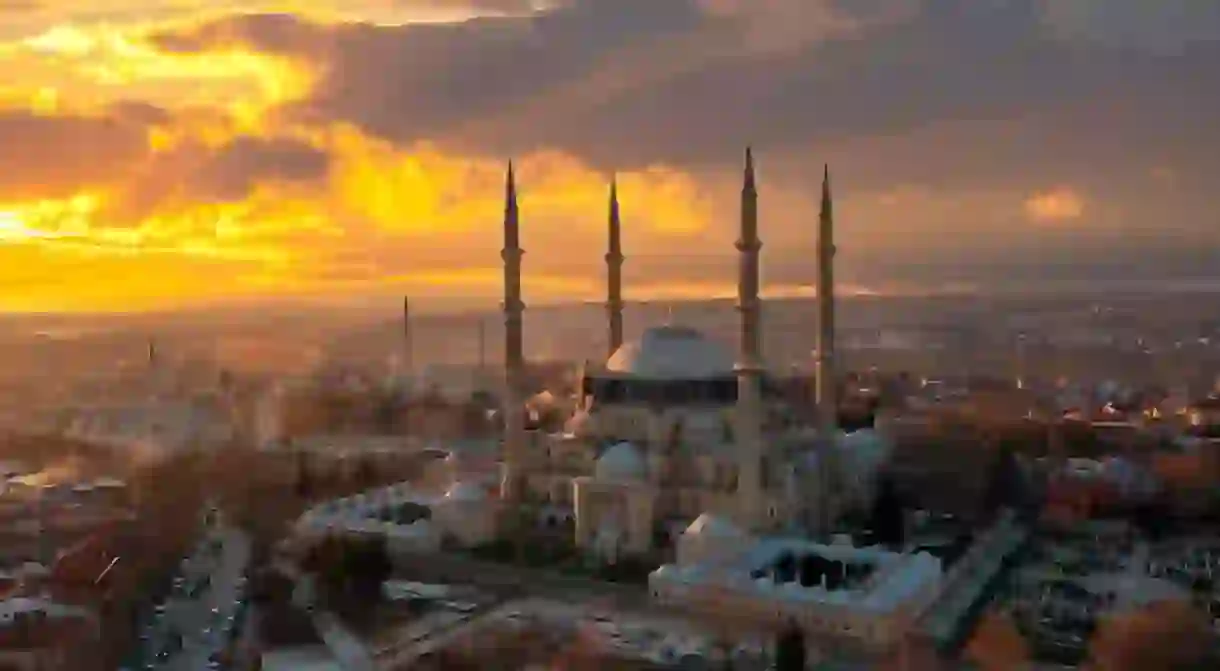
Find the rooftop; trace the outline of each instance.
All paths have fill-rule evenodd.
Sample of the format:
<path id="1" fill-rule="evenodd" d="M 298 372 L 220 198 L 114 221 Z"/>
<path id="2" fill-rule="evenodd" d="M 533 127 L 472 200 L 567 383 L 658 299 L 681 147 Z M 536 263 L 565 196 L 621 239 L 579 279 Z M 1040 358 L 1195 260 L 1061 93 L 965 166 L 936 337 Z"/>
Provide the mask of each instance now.
<path id="1" fill-rule="evenodd" d="M 717 584 L 735 591 L 764 593 L 783 600 L 811 601 L 848 606 L 875 612 L 889 612 L 923 593 L 926 588 L 939 583 L 942 572 L 941 560 L 924 551 L 910 554 L 892 552 L 876 546 L 858 547 L 848 544 L 825 545 L 797 538 L 771 538 L 762 540 L 743 554 L 737 561 L 726 564 L 681 566 L 665 564 L 650 575 L 650 581 L 674 584 Z M 779 576 L 776 566 L 792 560 L 793 574 Z M 827 571 L 837 571 L 839 576 L 832 578 Z M 802 580 L 802 570 L 809 574 Z"/>

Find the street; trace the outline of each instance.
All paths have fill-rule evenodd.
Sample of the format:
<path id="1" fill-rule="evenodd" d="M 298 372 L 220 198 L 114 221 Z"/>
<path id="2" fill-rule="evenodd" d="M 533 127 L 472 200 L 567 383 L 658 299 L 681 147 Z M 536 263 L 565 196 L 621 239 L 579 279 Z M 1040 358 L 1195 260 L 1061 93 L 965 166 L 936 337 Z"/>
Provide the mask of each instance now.
<path id="1" fill-rule="evenodd" d="M 665 606 L 653 601 L 645 585 L 611 583 L 579 576 L 564 575 L 544 569 L 494 563 L 450 553 L 437 556 L 396 557 L 396 572 L 413 580 L 444 584 L 466 584 L 482 588 L 507 598 L 542 597 L 568 602 L 601 604 L 606 609 L 640 613 L 655 617 L 675 617 L 699 621 L 713 630 L 772 634 L 773 628 L 755 621 L 723 613 L 716 613 Z"/>
<path id="2" fill-rule="evenodd" d="M 231 528 L 225 528 L 220 533 L 222 551 L 211 573 L 211 586 L 203 593 L 202 598 L 185 600 L 177 603 L 170 614 L 171 622 L 184 636 L 184 648 L 163 667 L 169 671 L 195 671 L 207 668 L 209 657 L 216 651 L 224 648 L 228 643 L 217 631 L 216 627 L 230 617 L 235 617 L 239 600 L 238 581 L 244 574 L 249 560 L 250 542 L 246 534 Z M 217 614 L 213 616 L 213 609 L 218 610 Z"/>
<path id="3" fill-rule="evenodd" d="M 208 668 L 211 655 L 228 647 L 229 639 L 222 626 L 239 615 L 239 605 L 244 596 L 241 585 L 250 557 L 251 542 L 247 535 L 233 527 L 218 527 L 210 536 L 218 541 L 217 553 L 199 553 L 189 558 L 183 577 L 186 584 L 205 579 L 207 583 L 198 596 L 176 595 L 165 604 L 165 614 L 159 628 L 160 632 L 176 632 L 182 635 L 182 648 L 151 668 L 173 671 L 200 671 Z M 157 634 L 149 642 L 150 646 L 165 645 L 165 634 Z"/>

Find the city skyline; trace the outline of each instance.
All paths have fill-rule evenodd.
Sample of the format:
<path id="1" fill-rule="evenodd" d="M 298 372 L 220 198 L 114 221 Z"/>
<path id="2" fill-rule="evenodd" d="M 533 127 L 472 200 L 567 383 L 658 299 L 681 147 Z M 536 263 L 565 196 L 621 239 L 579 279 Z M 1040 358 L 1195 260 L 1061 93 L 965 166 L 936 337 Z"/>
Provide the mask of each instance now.
<path id="1" fill-rule="evenodd" d="M 11 73 L 0 111 L 0 309 L 11 311 L 96 311 L 160 309 L 269 298 L 413 295 L 422 301 L 494 301 L 499 291 L 500 179 L 510 156 L 518 166 L 527 303 L 596 300 L 603 294 L 606 196 L 614 175 L 622 213 L 624 298 L 631 301 L 731 296 L 739 153 L 749 143 L 758 155 L 760 228 L 769 248 L 762 290 L 766 296 L 811 295 L 821 167 L 830 162 L 835 174 L 841 294 L 1005 289 L 1024 284 L 1212 280 L 1215 256 L 1206 183 L 1219 165 L 1206 149 L 1220 98 L 1197 83 L 1214 79 L 1220 12 L 1197 3 L 1088 2 L 881 0 L 875 2 L 570 0 L 539 9 L 526 0 L 401 2 L 311 3 L 308 13 L 289 3 L 244 3 L 241 8 L 130 0 L 100 11 L 78 3 L 11 3 L 0 10 L 0 56 Z"/>

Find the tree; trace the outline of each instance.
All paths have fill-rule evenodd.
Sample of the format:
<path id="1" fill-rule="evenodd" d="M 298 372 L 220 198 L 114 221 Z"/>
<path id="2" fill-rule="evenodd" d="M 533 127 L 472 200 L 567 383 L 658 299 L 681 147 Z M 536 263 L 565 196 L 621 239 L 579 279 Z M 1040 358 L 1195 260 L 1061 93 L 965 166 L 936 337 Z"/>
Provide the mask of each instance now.
<path id="1" fill-rule="evenodd" d="M 315 574 L 318 578 L 319 584 L 327 590 L 341 592 L 345 584 L 347 576 L 345 560 L 346 540 L 337 536 L 326 536 L 307 550 L 300 567 L 305 571 Z"/>
<path id="2" fill-rule="evenodd" d="M 1169 601 L 1152 604 L 1148 607 L 1132 613 L 1114 616 L 1103 623 L 1094 637 L 1090 648 L 1091 668 L 1100 671 L 1169 671 L 1216 668 L 1220 661 L 1216 656 L 1210 624 L 1205 613 L 1184 602 Z"/>
<path id="3" fill-rule="evenodd" d="M 1017 628 L 1011 616 L 1007 613 L 991 612 L 984 617 L 967 643 L 965 656 L 980 667 L 981 671 L 1007 671 L 1020 668 L 1030 659 L 1030 651 L 1028 643 Z"/>
<path id="4" fill-rule="evenodd" d="M 792 582 L 796 579 L 797 567 L 797 558 L 790 552 L 784 552 L 776 561 L 774 567 L 776 582 L 783 583 L 788 583 Z"/>
<path id="5" fill-rule="evenodd" d="M 379 536 L 370 541 L 365 549 L 365 553 L 362 577 L 366 591 L 379 592 L 383 583 L 391 577 L 393 570 L 393 563 L 390 557 L 385 537 Z"/>
<path id="6" fill-rule="evenodd" d="M 1134 526 L 1144 535 L 1154 541 L 1161 539 L 1174 521 L 1171 507 L 1163 490 L 1155 495 L 1136 504 L 1132 517 Z"/>
<path id="7" fill-rule="evenodd" d="M 878 543 L 887 547 L 901 547 L 905 540 L 905 518 L 902 503 L 892 479 L 887 476 L 882 476 L 878 483 L 878 490 L 873 502 L 870 514 L 870 526 Z"/>
<path id="8" fill-rule="evenodd" d="M 806 652 L 803 634 L 796 622 L 790 622 L 786 628 L 778 634 L 775 646 L 775 661 L 774 670 L 779 671 L 804 671 L 806 664 Z"/>
<path id="9" fill-rule="evenodd" d="M 390 575 L 393 567 L 389 557 L 384 537 L 367 538 L 343 538 L 338 540 L 336 551 L 338 556 L 333 559 L 339 564 L 335 569 L 333 583 L 337 582 L 340 590 L 362 598 L 376 598 L 382 584 Z"/>

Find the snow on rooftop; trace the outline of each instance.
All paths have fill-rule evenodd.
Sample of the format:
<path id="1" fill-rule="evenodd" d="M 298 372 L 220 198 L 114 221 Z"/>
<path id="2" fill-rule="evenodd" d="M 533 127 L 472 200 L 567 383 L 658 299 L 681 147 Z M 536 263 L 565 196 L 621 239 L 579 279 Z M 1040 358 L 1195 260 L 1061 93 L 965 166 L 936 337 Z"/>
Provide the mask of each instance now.
<path id="1" fill-rule="evenodd" d="M 713 585 L 745 593 L 751 591 L 779 599 L 842 605 L 875 612 L 889 612 L 909 601 L 917 599 L 939 584 L 942 573 L 941 561 L 933 555 L 923 552 L 911 554 L 894 553 L 877 546 L 857 547 L 842 544 L 826 545 L 795 538 L 769 538 L 760 541 L 737 561 L 728 566 L 700 564 L 689 566 L 664 565 L 651 574 L 650 579 L 664 584 L 691 587 Z M 813 554 L 823 558 L 853 564 L 870 564 L 876 567 L 876 573 L 856 588 L 827 589 L 819 585 L 804 587 L 799 582 L 777 583 L 770 577 L 751 579 L 751 574 L 771 566 L 785 553 L 797 556 Z"/>

